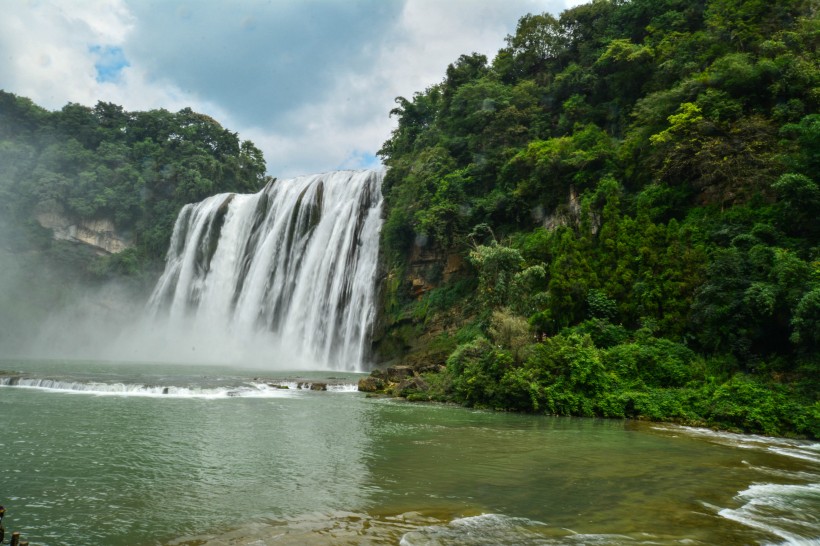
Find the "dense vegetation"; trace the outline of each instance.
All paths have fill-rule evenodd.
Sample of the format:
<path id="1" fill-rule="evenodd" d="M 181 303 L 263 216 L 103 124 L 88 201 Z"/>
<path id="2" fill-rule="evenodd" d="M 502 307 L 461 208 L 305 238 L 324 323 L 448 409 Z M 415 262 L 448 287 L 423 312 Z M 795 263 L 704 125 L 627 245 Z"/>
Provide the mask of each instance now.
<path id="1" fill-rule="evenodd" d="M 154 260 L 164 256 L 176 216 L 183 205 L 225 191 L 251 192 L 260 189 L 268 180 L 262 153 L 249 141 L 240 142 L 237 136 L 209 117 L 186 109 L 173 113 L 163 110 L 128 112 L 113 104 L 100 102 L 93 108 L 71 103 L 52 113 L 28 100 L 0 90 L 0 220 L 5 228 L 4 246 L 19 249 L 51 247 L 50 234 L 40 233 L 33 217 L 38 209 L 58 210 L 76 220 L 109 219 L 123 237 L 134 241 L 134 246 L 107 259 L 91 263 L 97 272 L 135 272 Z"/>
<path id="2" fill-rule="evenodd" d="M 412 397 L 451 400 L 473 406 L 556 414 L 673 420 L 772 434 L 820 435 L 819 364 L 820 330 L 820 192 L 816 178 L 820 167 L 820 18 L 812 0 L 596 0 L 560 14 L 526 15 L 493 60 L 479 54 L 464 55 L 448 67 L 444 81 L 397 103 L 398 126 L 380 152 L 388 169 L 384 189 L 388 210 L 383 237 L 388 266 L 386 333 L 380 343 L 386 358 L 412 348 L 421 358 L 447 357 L 444 371 L 426 375 L 431 391 L 403 393 Z M 439 256 L 440 268 L 426 274 L 434 288 L 415 299 L 408 282 L 418 253 Z M 460 275 L 442 275 L 448 256 L 466 259 Z"/>

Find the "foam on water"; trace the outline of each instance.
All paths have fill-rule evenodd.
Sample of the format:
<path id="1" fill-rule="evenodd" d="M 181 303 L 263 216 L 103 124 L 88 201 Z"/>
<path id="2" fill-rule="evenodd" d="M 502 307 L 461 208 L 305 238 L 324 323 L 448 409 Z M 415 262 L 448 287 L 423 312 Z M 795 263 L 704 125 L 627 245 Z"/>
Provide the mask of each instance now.
<path id="1" fill-rule="evenodd" d="M 653 429 L 671 432 L 678 432 L 695 437 L 699 437 L 718 444 L 744 449 L 766 451 L 793 458 L 820 464 L 820 443 L 747 434 L 740 434 L 701 428 L 671 425 L 656 425 Z"/>
<path id="2" fill-rule="evenodd" d="M 736 509 L 723 509 L 718 512 L 722 517 L 769 533 L 783 540 L 780 544 L 797 545 L 820 545 L 820 515 L 816 511 L 816 507 L 820 505 L 820 484 L 810 484 L 804 485 L 767 483 L 752 485 L 734 498 L 743 504 Z"/>
<path id="3" fill-rule="evenodd" d="M 133 384 L 116 382 L 108 383 L 93 381 L 78 381 L 43 378 L 0 377 L 0 387 L 37 389 L 51 392 L 105 396 L 123 396 L 169 398 L 228 399 L 226 398 L 280 398 L 297 396 L 300 391 L 311 391 L 314 383 L 290 381 L 272 383 L 258 382 L 248 382 L 232 386 L 213 387 Z M 343 393 L 358 392 L 357 384 L 325 384 L 324 391 Z"/>
<path id="4" fill-rule="evenodd" d="M 446 524 L 428 526 L 406 533 L 401 540 L 401 546 L 423 546 L 454 544 L 466 546 L 496 544 L 513 544 L 527 546 L 576 545 L 615 545 L 627 543 L 634 544 L 658 544 L 656 537 L 649 535 L 635 537 L 619 534 L 599 534 L 577 533 L 569 529 L 551 527 L 545 523 L 525 518 L 490 513 L 476 516 L 457 518 Z"/>
<path id="5" fill-rule="evenodd" d="M 785 447 L 777 446 L 770 446 L 768 449 L 773 452 L 782 455 L 812 462 L 820 464 L 820 444 L 808 444 L 806 445 L 802 445 Z"/>

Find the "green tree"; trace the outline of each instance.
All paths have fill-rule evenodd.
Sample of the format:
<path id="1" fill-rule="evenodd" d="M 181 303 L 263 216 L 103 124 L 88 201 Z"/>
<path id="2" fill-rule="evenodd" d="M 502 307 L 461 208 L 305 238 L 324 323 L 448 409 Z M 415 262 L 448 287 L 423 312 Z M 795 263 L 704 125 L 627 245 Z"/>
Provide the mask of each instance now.
<path id="1" fill-rule="evenodd" d="M 513 248 L 497 244 L 487 246 L 479 245 L 469 253 L 469 259 L 478 272 L 479 286 L 478 284 L 479 296 L 487 308 L 493 309 L 510 305 L 510 299 L 513 294 L 515 276 L 521 271 L 524 261 L 519 251 Z"/>

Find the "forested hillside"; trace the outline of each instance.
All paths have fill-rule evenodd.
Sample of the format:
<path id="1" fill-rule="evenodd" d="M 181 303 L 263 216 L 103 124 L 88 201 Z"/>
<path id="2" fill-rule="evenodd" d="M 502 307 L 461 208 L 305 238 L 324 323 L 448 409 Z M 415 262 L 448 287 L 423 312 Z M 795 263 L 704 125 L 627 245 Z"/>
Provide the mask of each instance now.
<path id="1" fill-rule="evenodd" d="M 68 346 L 81 346 L 92 331 L 97 342 L 113 332 L 116 324 L 124 328 L 132 313 L 141 309 L 161 267 L 177 214 L 183 205 L 221 191 L 257 191 L 269 180 L 260 150 L 210 118 L 187 109 L 174 113 L 163 110 L 130 113 L 113 104 L 100 102 L 93 108 L 71 103 L 58 111 L 47 111 L 28 100 L 0 90 L 0 357 Z M 107 247 L 96 244 L 99 237 L 112 244 Z"/>
<path id="2" fill-rule="evenodd" d="M 0 221 L 8 224 L 3 246 L 24 249 L 50 247 L 50 233 L 42 233 L 34 218 L 38 210 L 58 211 L 73 221 L 108 220 L 124 239 L 130 242 L 130 248 L 96 264 L 98 268 L 124 272 L 135 271 L 148 262 L 164 256 L 176 216 L 183 205 L 225 191 L 255 192 L 268 181 L 262 152 L 249 141 L 240 142 L 237 135 L 209 117 L 186 109 L 173 113 L 163 110 L 128 112 L 113 104 L 100 102 L 93 108 L 71 103 L 52 113 L 26 99 L 0 90 Z"/>
<path id="3" fill-rule="evenodd" d="M 526 15 L 493 60 L 479 54 L 463 55 L 449 67 L 442 82 L 396 103 L 398 126 L 379 152 L 388 168 L 384 189 L 388 209 L 382 237 L 387 264 L 385 332 L 377 344 L 384 359 L 401 358 L 417 367 L 446 360 L 446 367 L 403 391 L 409 398 L 453 400 L 467 405 L 553 414 L 645 418 L 703 424 L 763 433 L 820 436 L 819 367 L 820 327 L 820 192 L 816 176 L 820 167 L 820 17 L 814 0 L 597 0 L 560 14 Z"/>

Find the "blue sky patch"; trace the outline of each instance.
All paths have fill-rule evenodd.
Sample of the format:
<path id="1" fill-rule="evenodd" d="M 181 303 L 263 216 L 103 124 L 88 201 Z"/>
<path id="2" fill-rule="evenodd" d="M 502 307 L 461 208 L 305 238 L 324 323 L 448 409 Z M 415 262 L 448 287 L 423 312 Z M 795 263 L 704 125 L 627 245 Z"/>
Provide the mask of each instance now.
<path id="1" fill-rule="evenodd" d="M 381 160 L 375 155 L 368 152 L 356 151 L 351 154 L 342 164 L 337 167 L 341 170 L 348 169 L 375 169 L 381 167 Z"/>
<path id="2" fill-rule="evenodd" d="M 96 74 L 96 81 L 100 83 L 107 82 L 117 82 L 123 69 L 131 64 L 126 58 L 123 49 L 117 46 L 110 46 L 94 45 L 89 47 L 89 51 L 97 57 L 95 64 Z"/>

